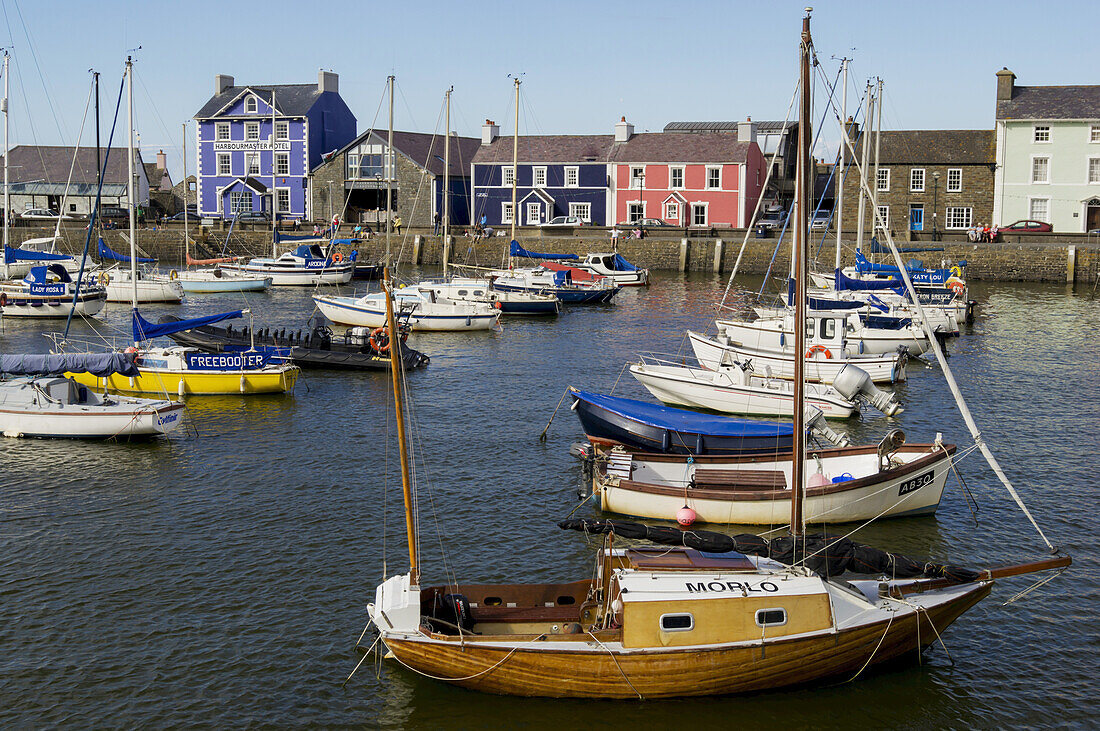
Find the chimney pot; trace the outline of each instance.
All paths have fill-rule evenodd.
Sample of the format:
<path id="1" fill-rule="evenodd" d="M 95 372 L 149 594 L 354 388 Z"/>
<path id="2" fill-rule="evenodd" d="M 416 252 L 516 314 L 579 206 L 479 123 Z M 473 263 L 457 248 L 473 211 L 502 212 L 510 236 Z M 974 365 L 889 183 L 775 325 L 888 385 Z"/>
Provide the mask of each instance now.
<path id="1" fill-rule="evenodd" d="M 331 92 L 338 93 L 338 82 L 339 78 L 338 74 L 330 71 L 319 70 L 318 75 L 318 85 L 317 83 L 318 93 Z"/>
<path id="2" fill-rule="evenodd" d="M 494 122 L 487 118 L 482 129 L 482 140 L 481 145 L 486 146 L 491 145 L 493 141 L 499 134 L 499 126 Z"/>
<path id="3" fill-rule="evenodd" d="M 215 77 L 215 89 L 216 87 L 215 95 L 220 94 L 233 86 L 234 86 L 234 77 L 229 75 L 221 74 L 217 74 Z"/>

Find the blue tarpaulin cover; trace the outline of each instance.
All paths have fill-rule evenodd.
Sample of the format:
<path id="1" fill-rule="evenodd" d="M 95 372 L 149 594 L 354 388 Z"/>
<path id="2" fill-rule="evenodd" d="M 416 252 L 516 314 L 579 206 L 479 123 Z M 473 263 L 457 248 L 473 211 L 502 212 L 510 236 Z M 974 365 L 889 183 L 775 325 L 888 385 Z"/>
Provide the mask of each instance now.
<path id="1" fill-rule="evenodd" d="M 98 253 L 101 258 L 106 259 L 123 262 L 130 262 L 131 258 L 127 255 L 120 254 L 112 250 L 107 246 L 102 238 L 98 238 Z M 135 260 L 139 263 L 155 263 L 156 259 L 139 257 Z"/>
<path id="2" fill-rule="evenodd" d="M 24 282 L 44 284 L 52 281 L 48 274 L 53 274 L 57 279 L 53 281 L 58 281 L 69 284 L 72 280 L 66 269 L 61 264 L 51 264 L 33 267 L 24 278 Z"/>
<path id="3" fill-rule="evenodd" d="M 0 355 L 0 372 L 7 374 L 36 376 L 57 375 L 67 372 L 87 372 L 100 377 L 118 373 L 124 376 L 137 376 L 139 372 L 130 353 L 108 353 L 21 354 L 17 355 Z"/>
<path id="4" fill-rule="evenodd" d="M 793 425 L 705 414 L 629 399 L 575 390 L 571 392 L 574 397 L 643 424 L 688 434 L 736 437 L 770 437 L 789 436 L 793 434 Z"/>
<path id="5" fill-rule="evenodd" d="M 318 244 L 301 244 L 293 252 L 295 256 L 301 257 L 307 259 L 322 260 L 326 259 L 323 249 Z"/>
<path id="6" fill-rule="evenodd" d="M 923 267 L 921 261 L 911 259 L 905 268 L 914 284 L 944 284 L 951 275 L 948 269 L 928 269 Z M 856 270 L 862 273 L 867 272 L 889 274 L 899 274 L 899 269 L 894 265 L 875 264 L 868 261 L 861 251 L 856 250 Z"/>
<path id="7" fill-rule="evenodd" d="M 881 280 L 860 280 L 849 278 L 838 268 L 835 272 L 835 289 L 838 291 L 844 291 L 848 290 L 857 291 L 861 291 L 895 289 L 899 287 L 904 288 L 904 284 L 903 280 L 896 278 Z"/>
<path id="8" fill-rule="evenodd" d="M 276 231 L 275 234 L 275 241 L 276 243 L 284 241 L 317 241 L 320 237 L 311 234 L 299 235 L 295 235 L 283 233 Z"/>
<path id="9" fill-rule="evenodd" d="M 580 258 L 574 254 L 551 254 L 532 252 L 525 250 L 514 238 L 510 243 L 510 256 L 551 260 L 576 260 Z"/>
<path id="10" fill-rule="evenodd" d="M 33 251 L 5 246 L 5 262 L 10 263 L 18 261 L 51 261 L 68 260 L 73 258 L 67 255 L 54 253 Z"/>
<path id="11" fill-rule="evenodd" d="M 614 268 L 617 271 L 637 271 L 638 267 L 629 262 L 623 257 L 617 253 L 613 256 Z"/>
<path id="12" fill-rule="evenodd" d="M 243 317 L 243 310 L 239 310 L 160 324 L 150 323 L 142 317 L 135 308 L 132 315 L 132 326 L 134 342 L 139 342 L 157 337 L 164 336 L 201 326 L 208 325 L 230 319 Z"/>

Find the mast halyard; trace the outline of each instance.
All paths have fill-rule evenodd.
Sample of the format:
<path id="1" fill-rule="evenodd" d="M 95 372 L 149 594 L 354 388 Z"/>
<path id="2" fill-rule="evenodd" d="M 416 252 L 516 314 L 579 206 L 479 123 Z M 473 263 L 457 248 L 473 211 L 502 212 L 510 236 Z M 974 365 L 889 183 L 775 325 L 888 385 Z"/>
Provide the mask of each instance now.
<path id="1" fill-rule="evenodd" d="M 443 277 L 447 278 L 450 253 L 449 227 L 450 219 L 449 212 L 450 204 L 449 175 L 450 153 L 450 110 L 451 94 L 453 90 L 453 86 L 446 91 L 445 134 L 444 167 L 443 189 L 441 195 L 443 209 L 442 213 L 443 233 Z"/>
<path id="2" fill-rule="evenodd" d="M 4 210 L 3 233 L 3 244 L 6 251 L 9 246 L 9 221 L 11 217 L 10 206 L 9 161 L 10 153 L 9 140 L 9 54 L 5 48 L 4 52 L 2 72 L 4 81 L 4 90 L 2 104 L 2 109 L 4 121 L 4 168 L 3 172 L 4 178 Z"/>
<path id="3" fill-rule="evenodd" d="M 132 311 L 137 312 L 138 296 L 138 283 L 136 253 L 136 200 L 134 192 L 135 162 L 133 109 L 132 58 L 128 56 L 126 63 L 128 116 L 128 179 L 129 219 L 130 254 L 130 266 L 132 283 Z"/>
<path id="4" fill-rule="evenodd" d="M 517 206 L 518 162 L 518 136 L 520 93 L 520 80 L 517 76 L 514 80 L 515 92 L 515 105 L 513 147 L 512 184 L 511 195 L 511 241 L 516 241 L 516 227 L 518 215 Z M 511 246 L 509 246 L 508 269 L 512 268 Z"/>
<path id="5" fill-rule="evenodd" d="M 188 227 L 188 210 L 187 195 L 189 188 L 187 181 L 187 165 L 186 161 L 187 157 L 186 136 L 186 123 L 182 123 L 182 147 L 184 192 L 183 196 L 184 204 L 184 246 L 185 254 L 183 264 L 185 269 L 188 264 L 189 254 Z"/>
<path id="6" fill-rule="evenodd" d="M 394 86 L 395 77 L 391 74 L 387 80 L 389 91 L 388 139 L 386 151 L 383 160 L 386 184 L 386 253 L 384 265 L 388 267 L 391 260 L 391 241 L 390 237 L 392 225 L 392 175 L 394 159 L 393 151 L 394 103 Z"/>
<path id="7" fill-rule="evenodd" d="M 807 222 L 810 173 L 809 155 L 810 149 L 810 49 L 812 45 L 808 7 L 804 18 L 800 49 L 801 97 L 798 142 L 795 220 L 793 233 L 795 243 L 792 267 L 795 275 L 795 299 L 793 423 L 794 439 L 792 459 L 791 534 L 797 538 L 804 534 L 803 504 L 805 477 L 804 375 L 806 280 L 806 246 L 808 239 Z"/>
<path id="8" fill-rule="evenodd" d="M 419 586 L 419 570 L 415 521 L 413 513 L 412 491 L 407 446 L 403 404 L 401 344 L 395 321 L 389 265 L 383 267 L 383 289 L 386 293 L 386 305 L 387 327 L 389 334 L 389 350 L 392 381 L 398 437 L 406 527 L 410 562 L 410 585 Z"/>
<path id="9" fill-rule="evenodd" d="M 272 185 L 271 189 L 272 237 L 272 259 L 277 258 L 277 235 L 278 225 L 277 221 L 278 209 L 276 171 L 276 137 L 276 114 L 275 99 L 276 91 L 273 85 L 271 91 L 271 120 L 272 124 L 271 137 L 271 173 Z M 332 235 L 335 237 L 335 230 Z"/>

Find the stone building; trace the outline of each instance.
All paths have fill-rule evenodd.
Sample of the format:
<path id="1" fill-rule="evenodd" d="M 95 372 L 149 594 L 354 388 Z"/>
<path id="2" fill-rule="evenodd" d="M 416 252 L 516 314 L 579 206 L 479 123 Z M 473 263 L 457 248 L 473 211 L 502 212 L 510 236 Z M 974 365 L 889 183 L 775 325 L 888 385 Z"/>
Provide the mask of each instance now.
<path id="1" fill-rule="evenodd" d="M 311 178 L 312 208 L 316 219 L 330 220 L 337 213 L 343 221 L 367 224 L 377 229 L 385 220 L 386 192 L 388 182 L 392 189 L 393 216 L 400 217 L 404 226 L 431 226 L 436 212 L 442 217 L 445 150 L 445 139 L 439 135 L 394 130 L 394 154 L 388 153 L 388 130 L 368 129 L 335 153 L 313 171 Z M 450 221 L 455 227 L 470 224 L 470 164 L 480 143 L 477 139 L 452 135 L 450 147 L 449 184 Z"/>
<path id="2" fill-rule="evenodd" d="M 863 140 L 870 145 L 868 177 L 874 177 L 873 186 L 877 205 L 894 237 L 933 239 L 944 233 L 961 233 L 975 224 L 992 222 L 994 189 L 995 139 L 993 130 L 915 130 L 911 131 L 882 131 L 877 176 L 874 170 L 875 142 L 872 135 L 864 135 Z M 855 232 L 858 226 L 860 193 L 856 167 L 850 166 L 844 190 L 843 230 L 847 233 Z M 864 234 L 871 235 L 874 217 L 868 200 L 864 214 Z M 858 126 L 849 122 L 849 134 L 855 140 L 858 136 Z M 862 155 L 862 145 L 856 145 L 856 155 Z"/>
<path id="3" fill-rule="evenodd" d="M 51 146 L 19 145 L 11 148 L 9 168 L 11 207 L 17 213 L 30 208 L 46 208 L 68 215 L 87 215 L 91 213 L 98 190 L 97 169 L 97 152 L 95 148 L 79 148 L 74 165 L 74 146 Z M 104 182 L 101 195 L 101 205 L 124 206 L 127 199 L 128 152 L 126 148 L 112 148 L 109 152 L 105 149 L 99 151 L 100 165 L 104 166 Z M 149 205 L 150 179 L 139 149 L 135 151 L 136 198 L 139 204 Z"/>

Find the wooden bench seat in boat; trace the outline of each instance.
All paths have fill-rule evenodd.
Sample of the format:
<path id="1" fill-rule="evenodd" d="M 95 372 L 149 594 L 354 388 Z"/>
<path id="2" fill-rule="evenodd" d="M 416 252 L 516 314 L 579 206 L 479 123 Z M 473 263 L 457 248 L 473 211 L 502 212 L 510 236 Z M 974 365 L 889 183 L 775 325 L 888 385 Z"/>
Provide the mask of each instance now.
<path id="1" fill-rule="evenodd" d="M 765 491 L 782 490 L 787 488 L 786 478 L 783 472 L 776 470 L 738 470 L 708 469 L 696 467 L 694 474 L 694 487 L 701 489 L 709 489 L 743 491 Z"/>

